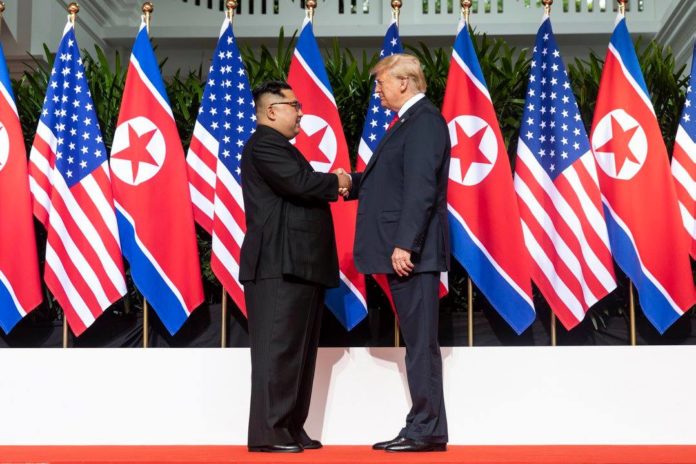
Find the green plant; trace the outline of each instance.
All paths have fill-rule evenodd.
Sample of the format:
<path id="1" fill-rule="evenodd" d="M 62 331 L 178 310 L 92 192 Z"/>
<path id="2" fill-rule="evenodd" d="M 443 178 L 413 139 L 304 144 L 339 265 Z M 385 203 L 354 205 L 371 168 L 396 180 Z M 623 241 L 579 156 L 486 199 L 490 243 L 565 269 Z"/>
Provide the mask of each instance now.
<path id="1" fill-rule="evenodd" d="M 522 115 L 530 61 L 528 50 L 511 47 L 504 41 L 471 31 L 476 51 L 496 110 L 510 158 L 514 161 L 520 120 Z M 335 41 L 324 51 L 327 73 L 335 96 L 352 160 L 355 160 L 373 82 L 369 72 L 379 59 L 379 55 L 363 53 L 358 57 Z M 684 99 L 687 79 L 684 75 L 684 67 L 677 67 L 671 50 L 653 42 L 645 46 L 637 42 L 638 55 L 661 127 L 670 152 Z M 110 58 L 98 47 L 94 55 L 83 52 L 83 61 L 106 146 L 110 150 L 123 92 L 126 70 L 119 53 Z M 28 70 L 20 79 L 12 81 L 26 143 L 30 147 L 34 137 L 54 56 L 45 46 L 43 59 L 33 58 Z M 166 88 L 185 151 L 188 147 L 204 88 L 206 63 L 202 63 L 198 69 L 191 71 L 178 71 L 166 79 Z M 241 52 L 252 87 L 268 79 L 286 79 L 296 41 L 296 31 L 288 38 L 281 28 L 274 52 L 263 45 L 257 49 L 243 45 Z M 604 60 L 592 52 L 586 59 L 577 59 L 568 66 L 572 86 L 586 126 L 591 124 Z M 431 48 L 420 42 L 417 47 L 406 44 L 407 50 L 421 59 L 428 84 L 428 96 L 437 106 L 442 104 L 451 54 L 451 48 Z M 199 228 L 198 239 L 208 301 L 219 301 L 220 286 L 210 269 L 210 236 Z M 459 267 L 450 274 L 451 307 L 456 310 L 463 310 L 466 299 L 466 273 Z M 593 323 L 600 328 L 607 316 L 625 313 L 626 301 L 620 298 L 598 308 Z M 46 240 L 39 238 L 40 246 Z"/>

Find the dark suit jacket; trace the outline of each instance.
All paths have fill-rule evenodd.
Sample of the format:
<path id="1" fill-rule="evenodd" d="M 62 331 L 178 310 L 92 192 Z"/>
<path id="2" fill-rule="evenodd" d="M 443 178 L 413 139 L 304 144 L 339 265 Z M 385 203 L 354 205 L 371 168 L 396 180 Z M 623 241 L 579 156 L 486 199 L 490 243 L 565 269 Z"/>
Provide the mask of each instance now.
<path id="1" fill-rule="evenodd" d="M 353 182 L 349 199 L 359 199 L 354 251 L 356 267 L 362 273 L 387 274 L 394 273 L 390 258 L 395 247 L 412 250 L 411 260 L 415 265 L 414 272 L 431 272 L 448 270 L 450 251 L 448 219 L 446 198 L 450 156 L 450 140 L 446 122 L 436 107 L 423 97 L 403 114 L 397 123 L 388 130 L 373 154 L 364 172 L 351 174 Z"/>
<path id="2" fill-rule="evenodd" d="M 243 150 L 241 162 L 241 176 L 247 229 L 241 250 L 240 281 L 251 281 L 261 278 L 292 276 L 328 287 L 336 287 L 339 283 L 338 262 L 332 216 L 328 202 L 338 198 L 338 178 L 333 174 L 315 172 L 300 152 L 282 134 L 267 126 L 259 125 Z"/>

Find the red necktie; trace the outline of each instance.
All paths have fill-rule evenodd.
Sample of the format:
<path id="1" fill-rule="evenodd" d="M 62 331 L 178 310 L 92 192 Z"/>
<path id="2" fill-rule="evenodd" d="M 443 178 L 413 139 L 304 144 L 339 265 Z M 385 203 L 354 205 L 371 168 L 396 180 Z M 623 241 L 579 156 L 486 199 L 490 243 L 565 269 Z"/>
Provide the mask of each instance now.
<path id="1" fill-rule="evenodd" d="M 389 124 L 387 130 L 391 129 L 397 122 L 399 120 L 398 113 L 392 120 Z"/>

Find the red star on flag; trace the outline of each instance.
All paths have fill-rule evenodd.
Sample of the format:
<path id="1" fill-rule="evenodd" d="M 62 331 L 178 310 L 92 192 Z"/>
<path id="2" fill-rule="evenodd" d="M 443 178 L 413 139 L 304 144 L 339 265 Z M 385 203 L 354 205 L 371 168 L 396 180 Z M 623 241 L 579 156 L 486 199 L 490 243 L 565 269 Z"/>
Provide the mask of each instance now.
<path id="1" fill-rule="evenodd" d="M 458 158 L 460 161 L 461 176 L 463 180 L 466 174 L 473 163 L 491 164 L 480 148 L 481 141 L 485 134 L 487 127 L 485 126 L 481 128 L 470 137 L 466 133 L 455 121 L 455 126 L 457 138 L 457 143 L 452 149 L 452 156 Z"/>
<path id="2" fill-rule="evenodd" d="M 297 146 L 309 162 L 331 163 L 331 161 L 322 151 L 319 146 L 329 126 L 327 125 L 310 136 L 303 130 L 300 131 L 295 140 Z"/>
<path id="3" fill-rule="evenodd" d="M 154 129 L 139 136 L 129 123 L 128 128 L 129 147 L 116 154 L 112 155 L 113 158 L 131 161 L 133 180 L 136 181 L 140 163 L 146 163 L 155 166 L 159 166 L 148 150 L 147 146 L 158 130 Z"/>
<path id="4" fill-rule="evenodd" d="M 614 155 L 616 174 L 618 175 L 627 160 L 639 164 L 640 162 L 633 154 L 629 146 L 629 144 L 640 125 L 637 125 L 629 129 L 624 131 L 618 121 L 611 115 L 612 134 L 612 138 L 600 147 L 595 150 L 598 152 L 613 153 Z"/>

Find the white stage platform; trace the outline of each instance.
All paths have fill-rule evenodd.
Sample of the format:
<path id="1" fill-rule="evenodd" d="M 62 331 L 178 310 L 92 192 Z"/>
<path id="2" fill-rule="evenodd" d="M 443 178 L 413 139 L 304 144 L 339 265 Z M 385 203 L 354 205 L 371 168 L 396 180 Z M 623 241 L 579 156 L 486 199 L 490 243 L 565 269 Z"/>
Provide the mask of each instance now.
<path id="1" fill-rule="evenodd" d="M 489 445 L 528 444 L 696 444 L 696 399 L 696 346 L 643 347 L 567 347 L 443 348 L 445 391 L 451 443 Z M 4 349 L 0 351 L 0 445 L 175 445 L 245 444 L 250 386 L 249 350 L 245 349 Z M 398 432 L 409 406 L 402 348 L 325 348 L 320 350 L 312 407 L 307 426 L 308 433 L 328 444 L 366 444 L 390 438 Z"/>

